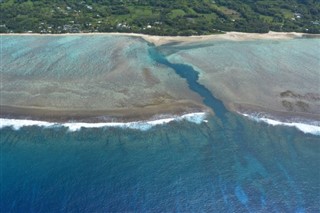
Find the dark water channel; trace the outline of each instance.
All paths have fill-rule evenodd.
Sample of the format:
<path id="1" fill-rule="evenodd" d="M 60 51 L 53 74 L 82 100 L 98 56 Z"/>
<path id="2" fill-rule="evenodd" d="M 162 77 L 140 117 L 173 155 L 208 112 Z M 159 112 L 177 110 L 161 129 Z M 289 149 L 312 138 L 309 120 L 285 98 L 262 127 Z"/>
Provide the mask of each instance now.
<path id="1" fill-rule="evenodd" d="M 215 113 L 217 117 L 219 117 L 221 120 L 225 120 L 225 115 L 227 111 L 227 110 L 221 100 L 218 99 L 214 97 L 212 93 L 204 86 L 198 82 L 199 77 L 199 73 L 195 70 L 191 66 L 183 64 L 175 64 L 170 62 L 166 59 L 165 55 L 156 49 L 156 47 L 151 47 L 149 50 L 150 57 L 156 61 L 157 62 L 161 64 L 171 68 L 181 77 L 186 80 L 190 89 L 195 92 L 199 94 L 203 99 L 204 104 L 211 108 Z"/>

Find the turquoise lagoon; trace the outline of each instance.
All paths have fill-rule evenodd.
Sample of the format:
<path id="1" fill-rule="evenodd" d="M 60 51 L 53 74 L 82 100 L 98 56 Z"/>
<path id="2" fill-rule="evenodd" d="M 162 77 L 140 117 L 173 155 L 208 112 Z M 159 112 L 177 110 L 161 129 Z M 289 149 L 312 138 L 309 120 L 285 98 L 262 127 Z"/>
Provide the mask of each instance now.
<path id="1" fill-rule="evenodd" d="M 1 130 L 1 195 L 0 206 L 1 212 L 320 212 L 320 173 L 319 169 L 320 155 L 320 139 L 318 135 L 306 134 L 293 127 L 275 126 L 253 121 L 245 117 L 228 111 L 220 100 L 216 99 L 207 88 L 198 82 L 199 75 L 190 65 L 170 63 L 162 53 L 150 45 L 146 45 L 148 60 L 164 65 L 181 78 L 186 80 L 189 88 L 204 99 L 204 103 L 215 111 L 217 115 L 206 117 L 207 121 L 198 124 L 184 120 L 171 122 L 164 125 L 158 125 L 146 130 L 109 127 L 93 128 L 84 128 L 73 132 L 62 126 L 51 127 L 27 126 L 16 129 L 4 126 Z"/>

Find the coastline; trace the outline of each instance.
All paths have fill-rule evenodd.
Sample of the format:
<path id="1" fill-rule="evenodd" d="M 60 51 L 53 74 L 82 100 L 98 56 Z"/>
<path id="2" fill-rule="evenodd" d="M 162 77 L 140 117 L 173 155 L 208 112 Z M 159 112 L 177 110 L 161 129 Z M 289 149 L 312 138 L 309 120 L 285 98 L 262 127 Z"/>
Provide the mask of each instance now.
<path id="1" fill-rule="evenodd" d="M 136 37 L 144 39 L 148 42 L 152 43 L 156 46 L 159 46 L 171 43 L 189 43 L 203 41 L 225 40 L 238 41 L 260 40 L 267 39 L 290 39 L 307 37 L 314 38 L 320 38 L 320 34 L 312 34 L 292 32 L 277 32 L 271 31 L 267 33 L 254 33 L 232 32 L 227 32 L 223 34 L 218 34 L 190 36 L 163 36 L 143 34 L 133 33 L 107 32 L 109 33 L 76 33 L 54 34 L 27 33 L 4 33 L 0 34 L 0 36 L 77 36 L 110 35 L 115 35 Z"/>

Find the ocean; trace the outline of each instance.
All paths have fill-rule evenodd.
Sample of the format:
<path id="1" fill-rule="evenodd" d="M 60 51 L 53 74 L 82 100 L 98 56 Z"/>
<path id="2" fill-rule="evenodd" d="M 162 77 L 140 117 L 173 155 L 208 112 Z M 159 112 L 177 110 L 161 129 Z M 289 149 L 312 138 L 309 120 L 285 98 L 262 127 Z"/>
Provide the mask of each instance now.
<path id="1" fill-rule="evenodd" d="M 72 128 L 68 125 L 49 124 L 33 125 L 5 124 L 8 120 L 1 120 L 0 138 L 1 148 L 1 189 L 0 212 L 319 212 L 320 188 L 320 139 L 319 135 L 301 132 L 298 128 L 279 125 L 275 126 L 246 117 L 229 111 L 208 89 L 198 82 L 198 73 L 189 65 L 171 63 L 153 47 L 149 46 L 149 54 L 151 59 L 174 70 L 177 75 L 186 80 L 188 87 L 202 97 L 206 105 L 214 110 L 215 115 L 200 116 L 200 120 L 196 117 L 181 119 L 173 119 L 148 125 L 144 123 L 135 123 L 133 128 L 120 124 L 116 126 L 100 125 L 99 128 L 80 127 Z"/>
<path id="2" fill-rule="evenodd" d="M 172 122 L 168 124 L 157 126 L 145 131 L 116 128 L 81 129 L 80 131 L 71 132 L 66 128 L 21 127 L 18 131 L 8 127 L 1 128 L 1 212 L 164 212 L 315 212 L 319 212 L 320 186 L 319 162 L 320 158 L 319 136 L 304 133 L 294 128 L 281 126 L 274 127 L 264 123 L 258 123 L 234 114 L 228 114 L 223 124 L 217 117 L 210 117 L 208 123 L 196 124 L 188 121 Z"/>

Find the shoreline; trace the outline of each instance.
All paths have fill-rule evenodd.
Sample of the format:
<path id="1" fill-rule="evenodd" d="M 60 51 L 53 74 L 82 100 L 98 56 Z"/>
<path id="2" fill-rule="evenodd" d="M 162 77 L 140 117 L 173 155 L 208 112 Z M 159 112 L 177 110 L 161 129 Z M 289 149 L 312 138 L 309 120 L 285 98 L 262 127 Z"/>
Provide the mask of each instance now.
<path id="1" fill-rule="evenodd" d="M 307 38 L 320 38 L 320 34 L 314 34 L 291 32 L 277 32 L 271 31 L 267 33 L 254 33 L 232 32 L 227 32 L 223 34 L 200 35 L 194 36 L 165 36 L 153 35 L 134 33 L 107 32 L 97 33 L 76 33 L 54 34 L 27 33 L 1 33 L 0 36 L 86 36 L 101 35 L 99 36 L 108 35 L 115 35 L 136 37 L 141 38 L 148 42 L 152 43 L 157 46 L 159 46 L 171 43 L 189 43 L 203 41 L 225 40 L 238 41 L 260 40 L 269 39 L 282 39 Z"/>

